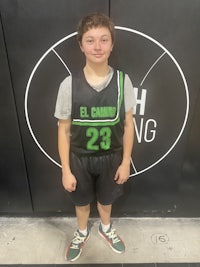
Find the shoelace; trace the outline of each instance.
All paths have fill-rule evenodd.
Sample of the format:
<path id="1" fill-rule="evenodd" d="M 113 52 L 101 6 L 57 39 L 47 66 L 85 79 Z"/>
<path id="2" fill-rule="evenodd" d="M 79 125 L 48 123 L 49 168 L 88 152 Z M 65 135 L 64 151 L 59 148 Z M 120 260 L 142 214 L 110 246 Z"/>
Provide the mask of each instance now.
<path id="1" fill-rule="evenodd" d="M 74 238 L 71 243 L 70 248 L 73 249 L 79 249 L 79 245 L 84 242 L 86 237 L 85 236 L 81 237 L 78 232 L 75 232 L 74 234 Z"/>
<path id="2" fill-rule="evenodd" d="M 110 232 L 106 233 L 105 234 L 109 237 L 107 238 L 112 239 L 112 241 L 114 244 L 120 242 L 121 241 L 118 236 L 115 229 L 112 229 Z"/>

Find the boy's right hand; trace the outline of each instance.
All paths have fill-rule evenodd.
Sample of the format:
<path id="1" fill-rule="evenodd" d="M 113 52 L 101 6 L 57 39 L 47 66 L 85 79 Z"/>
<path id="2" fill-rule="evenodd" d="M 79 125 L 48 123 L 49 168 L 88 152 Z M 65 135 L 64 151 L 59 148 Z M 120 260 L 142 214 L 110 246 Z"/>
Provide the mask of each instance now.
<path id="1" fill-rule="evenodd" d="M 68 192 L 72 192 L 76 190 L 77 181 L 75 177 L 72 173 L 67 173 L 69 174 L 63 174 L 62 177 L 62 182 L 64 187 Z"/>

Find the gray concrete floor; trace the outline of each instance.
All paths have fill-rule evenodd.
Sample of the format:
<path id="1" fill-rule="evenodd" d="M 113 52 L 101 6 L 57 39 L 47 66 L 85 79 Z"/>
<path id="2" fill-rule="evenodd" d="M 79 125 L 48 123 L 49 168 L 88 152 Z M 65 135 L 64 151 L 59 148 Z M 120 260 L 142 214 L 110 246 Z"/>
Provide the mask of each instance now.
<path id="1" fill-rule="evenodd" d="M 99 218 L 90 218 L 91 234 L 90 238 L 84 247 L 81 257 L 75 263 L 81 263 L 85 264 L 92 263 L 122 263 L 189 263 L 200 262 L 200 218 L 112 218 L 113 226 L 124 240 L 126 244 L 126 252 L 121 255 L 114 252 L 110 249 L 106 243 L 98 234 Z M 66 246 L 73 236 L 73 233 L 76 229 L 76 219 L 63 217 L 37 218 L 16 218 L 0 217 L 0 264 L 60 264 L 67 263 L 64 258 Z"/>

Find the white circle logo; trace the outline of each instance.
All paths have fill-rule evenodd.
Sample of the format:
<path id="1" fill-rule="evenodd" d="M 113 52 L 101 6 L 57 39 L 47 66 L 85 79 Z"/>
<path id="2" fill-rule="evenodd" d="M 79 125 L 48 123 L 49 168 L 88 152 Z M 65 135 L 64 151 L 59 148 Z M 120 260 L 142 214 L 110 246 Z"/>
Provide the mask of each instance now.
<path id="1" fill-rule="evenodd" d="M 134 149 L 132 154 L 131 163 L 132 168 L 130 176 L 135 176 L 144 172 L 155 166 L 165 158 L 174 148 L 180 139 L 185 128 L 188 117 L 189 109 L 189 95 L 187 83 L 185 77 L 181 68 L 176 60 L 172 55 L 164 46 L 154 39 L 143 33 L 130 28 L 116 26 L 119 40 L 116 49 L 119 53 L 120 62 L 115 62 L 118 57 L 111 59 L 128 73 L 134 85 L 136 100 L 136 107 L 134 111 L 135 135 Z M 25 115 L 28 127 L 32 137 L 38 147 L 48 159 L 58 166 L 61 167 L 57 153 L 57 130 L 53 116 L 57 92 L 59 83 L 67 76 L 66 73 L 71 74 L 79 62 L 81 55 L 77 55 L 78 47 L 75 36 L 78 34 L 75 32 L 61 39 L 46 51 L 36 64 L 29 78 L 26 89 L 25 98 Z M 47 135 L 52 135 L 50 145 L 47 141 Z M 75 59 L 74 67 L 69 57 Z M 75 48 L 70 53 L 66 53 L 71 47 Z M 37 103 L 37 111 L 34 104 Z"/>

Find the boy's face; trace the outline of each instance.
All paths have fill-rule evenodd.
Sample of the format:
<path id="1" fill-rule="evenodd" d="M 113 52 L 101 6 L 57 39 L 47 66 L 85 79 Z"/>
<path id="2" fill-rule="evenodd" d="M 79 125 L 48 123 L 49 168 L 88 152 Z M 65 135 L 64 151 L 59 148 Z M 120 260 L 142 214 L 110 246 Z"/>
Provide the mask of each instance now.
<path id="1" fill-rule="evenodd" d="M 109 30 L 105 27 L 98 27 L 96 28 L 92 28 L 85 32 L 82 37 L 82 41 L 80 45 L 81 51 L 85 54 L 86 60 L 87 62 L 99 64 L 100 63 L 107 63 L 109 57 L 112 50 L 113 46 L 111 35 Z"/>

